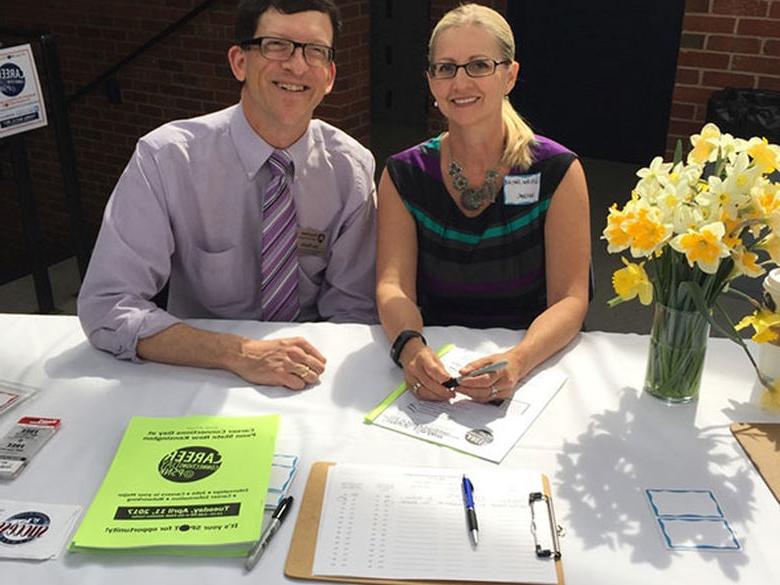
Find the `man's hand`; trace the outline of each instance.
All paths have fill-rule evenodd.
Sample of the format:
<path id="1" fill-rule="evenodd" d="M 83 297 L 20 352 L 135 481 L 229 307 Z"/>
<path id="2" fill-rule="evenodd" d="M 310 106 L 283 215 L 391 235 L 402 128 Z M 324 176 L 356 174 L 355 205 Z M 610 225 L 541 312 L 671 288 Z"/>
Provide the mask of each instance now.
<path id="1" fill-rule="evenodd" d="M 243 339 L 237 356 L 229 360 L 228 369 L 250 383 L 265 385 L 281 385 L 294 390 L 300 390 L 319 381 L 319 377 L 324 370 L 326 359 L 311 344 L 301 337 L 266 340 Z"/>
<path id="2" fill-rule="evenodd" d="M 325 367 L 325 357 L 302 337 L 257 340 L 226 333 L 218 333 L 199 329 L 183 323 L 178 323 L 156 334 L 139 340 L 136 353 L 143 359 L 176 365 L 224 369 L 234 373 L 252 384 L 281 385 L 291 389 L 299 390 L 317 382 Z"/>

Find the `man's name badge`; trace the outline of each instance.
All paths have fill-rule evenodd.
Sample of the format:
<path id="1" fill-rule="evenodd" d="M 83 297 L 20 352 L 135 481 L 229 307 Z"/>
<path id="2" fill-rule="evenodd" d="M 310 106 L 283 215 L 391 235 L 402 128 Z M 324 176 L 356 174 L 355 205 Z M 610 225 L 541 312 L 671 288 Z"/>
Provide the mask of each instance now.
<path id="1" fill-rule="evenodd" d="M 297 246 L 299 255 L 311 255 L 323 257 L 327 254 L 327 238 L 326 233 L 312 228 L 301 228 L 298 234 Z"/>
<path id="2" fill-rule="evenodd" d="M 541 179 L 541 173 L 536 173 L 527 175 L 507 175 L 504 179 L 504 203 L 508 205 L 528 205 L 538 202 Z"/>

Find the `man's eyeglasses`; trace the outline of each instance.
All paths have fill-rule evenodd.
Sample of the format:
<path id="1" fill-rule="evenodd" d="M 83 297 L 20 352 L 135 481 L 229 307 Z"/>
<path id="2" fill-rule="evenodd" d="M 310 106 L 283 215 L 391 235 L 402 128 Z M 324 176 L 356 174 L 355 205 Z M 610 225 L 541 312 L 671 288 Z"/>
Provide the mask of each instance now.
<path id="1" fill-rule="evenodd" d="M 267 59 L 277 61 L 285 61 L 291 58 L 295 50 L 300 47 L 302 51 L 306 63 L 311 66 L 326 66 L 333 62 L 335 51 L 332 47 L 314 43 L 301 43 L 286 39 L 271 37 L 258 37 L 238 43 L 242 48 L 247 49 L 253 46 L 258 46 L 262 55 Z"/>
<path id="2" fill-rule="evenodd" d="M 459 64 L 448 62 L 431 63 L 428 68 L 428 72 L 431 78 L 436 79 L 453 79 L 457 74 L 458 69 L 463 68 L 468 76 L 473 78 L 486 77 L 494 74 L 496 69 L 500 65 L 505 65 L 511 63 L 511 60 L 496 61 L 492 59 L 476 59 L 463 64 Z"/>

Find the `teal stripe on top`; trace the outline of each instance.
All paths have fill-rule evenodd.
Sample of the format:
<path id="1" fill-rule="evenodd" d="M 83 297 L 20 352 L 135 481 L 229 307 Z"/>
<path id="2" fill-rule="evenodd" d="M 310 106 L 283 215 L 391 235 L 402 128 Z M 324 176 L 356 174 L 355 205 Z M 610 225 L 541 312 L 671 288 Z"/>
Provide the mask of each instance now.
<path id="1" fill-rule="evenodd" d="M 485 230 L 481 236 L 456 230 L 452 228 L 446 228 L 423 211 L 404 198 L 403 202 L 406 207 L 422 226 L 446 240 L 451 240 L 471 244 L 475 244 L 488 239 L 505 236 L 519 230 L 538 218 L 549 209 L 551 199 L 542 200 L 535 204 L 527 213 L 505 225 L 494 226 Z"/>

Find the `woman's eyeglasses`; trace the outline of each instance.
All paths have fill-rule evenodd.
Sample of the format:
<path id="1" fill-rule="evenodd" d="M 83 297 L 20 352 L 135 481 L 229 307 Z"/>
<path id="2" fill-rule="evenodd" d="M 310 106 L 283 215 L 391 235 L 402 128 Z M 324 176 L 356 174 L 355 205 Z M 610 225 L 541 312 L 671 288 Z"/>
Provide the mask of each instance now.
<path id="1" fill-rule="evenodd" d="M 463 68 L 468 76 L 473 78 L 486 77 L 494 74 L 496 69 L 500 65 L 505 65 L 511 63 L 511 60 L 496 61 L 492 59 L 476 59 L 463 64 L 459 64 L 448 62 L 431 63 L 428 68 L 428 73 L 432 79 L 453 79 L 457 74 L 458 69 Z"/>
<path id="2" fill-rule="evenodd" d="M 314 43 L 301 43 L 286 39 L 271 37 L 257 37 L 238 43 L 242 48 L 247 49 L 253 46 L 259 47 L 262 56 L 269 60 L 280 61 L 285 61 L 291 58 L 295 50 L 300 47 L 305 61 L 309 66 L 326 66 L 333 62 L 335 51 L 332 47 Z"/>

